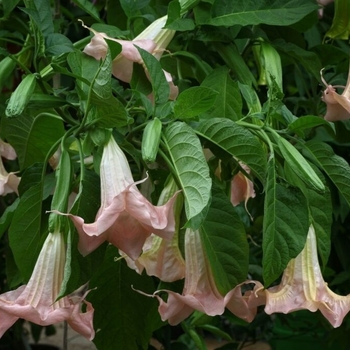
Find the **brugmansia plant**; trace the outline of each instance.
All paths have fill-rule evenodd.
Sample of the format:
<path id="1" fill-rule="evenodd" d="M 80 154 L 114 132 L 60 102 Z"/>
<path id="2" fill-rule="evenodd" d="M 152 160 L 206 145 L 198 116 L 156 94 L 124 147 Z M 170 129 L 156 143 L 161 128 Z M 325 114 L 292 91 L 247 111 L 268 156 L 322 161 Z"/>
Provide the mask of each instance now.
<path id="1" fill-rule="evenodd" d="M 206 349 L 205 337 L 225 338 L 230 350 L 242 345 L 243 340 L 273 340 L 276 320 L 285 313 L 291 320 L 299 310 L 309 310 L 329 347 L 349 344 L 350 276 L 349 236 L 350 184 L 349 148 L 350 130 L 349 12 L 350 0 L 321 1 L 311 0 L 201 0 L 97 0 L 48 1 L 44 0 L 13 0 L 0 2 L 0 85 L 2 92 L 0 102 L 0 215 L 0 343 L 19 349 L 23 333 L 23 319 L 30 322 L 34 339 L 39 340 L 41 328 L 63 322 L 96 344 L 97 349 L 153 349 L 151 338 L 165 349 Z"/>

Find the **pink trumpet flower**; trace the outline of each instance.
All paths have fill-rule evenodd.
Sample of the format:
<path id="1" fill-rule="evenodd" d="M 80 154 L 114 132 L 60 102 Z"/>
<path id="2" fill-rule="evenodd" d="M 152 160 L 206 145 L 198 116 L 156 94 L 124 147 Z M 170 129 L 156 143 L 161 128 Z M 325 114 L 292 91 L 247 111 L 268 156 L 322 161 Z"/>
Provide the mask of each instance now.
<path id="1" fill-rule="evenodd" d="M 65 320 L 74 330 L 90 340 L 94 339 L 93 318 L 94 309 L 91 304 L 84 300 L 87 293 L 83 295 L 75 293 L 56 300 L 59 295 L 64 273 L 65 261 L 65 247 L 63 235 L 59 231 L 48 235 L 43 246 L 31 277 L 27 285 L 23 285 L 17 289 L 0 295 L 0 337 L 20 318 L 24 319 L 42 326 L 45 326 L 58 323 Z M 86 312 L 81 312 L 81 308 L 83 301 L 86 305 Z"/>
<path id="2" fill-rule="evenodd" d="M 314 227 L 310 226 L 306 244 L 303 250 L 296 258 L 291 260 L 285 270 L 280 284 L 265 290 L 266 302 L 265 311 L 268 315 L 277 312 L 286 314 L 295 311 L 303 309 L 307 309 L 312 312 L 319 310 L 334 327 L 339 327 L 350 308 L 350 295 L 346 296 L 341 296 L 331 291 L 322 277 L 317 254 L 317 245 Z M 261 297 L 263 292 L 256 291 L 255 295 Z"/>
<path id="3" fill-rule="evenodd" d="M 148 237 L 143 247 L 143 251 L 139 258 L 135 261 L 127 257 L 126 256 L 126 261 L 129 267 L 135 269 L 140 275 L 145 268 L 147 275 L 156 277 L 165 282 L 173 282 L 180 279 L 183 279 L 185 275 L 185 262 L 182 256 L 178 243 L 179 219 L 181 212 L 183 199 L 181 195 L 179 194 L 176 200 L 175 207 L 175 218 L 176 222 L 175 233 L 171 239 L 165 239 L 153 234 Z M 178 189 L 174 180 L 171 178 L 165 186 L 159 198 L 158 205 L 163 205 L 175 194 Z"/>
<path id="4" fill-rule="evenodd" d="M 163 53 L 175 34 L 175 31 L 167 29 L 162 29 L 165 25 L 167 20 L 167 16 L 163 16 L 152 23 L 142 32 L 136 37 L 132 41 L 116 39 L 109 37 L 104 33 L 98 32 L 84 25 L 83 26 L 92 32 L 94 36 L 89 44 L 82 51 L 98 60 L 106 57 L 108 46 L 104 39 L 112 40 L 118 43 L 122 46 L 122 52 L 113 60 L 112 67 L 112 74 L 117 78 L 125 82 L 130 83 L 132 77 L 133 67 L 133 62 L 143 64 L 141 56 L 135 46 L 139 47 L 154 55 L 159 61 Z M 171 75 L 168 72 L 164 71 L 165 76 L 169 84 L 170 90 L 169 100 L 175 100 L 178 94 L 178 89 L 173 83 Z"/>
<path id="5" fill-rule="evenodd" d="M 173 208 L 177 193 L 164 205 L 160 206 L 153 206 L 140 192 L 136 186 L 139 182 L 134 182 L 127 159 L 124 154 L 115 141 L 112 136 L 104 148 L 103 154 L 100 166 L 101 188 L 101 206 L 93 223 L 84 223 L 84 219 L 77 216 L 69 215 L 78 231 L 79 235 L 79 251 L 85 256 L 94 250 L 106 240 L 114 245 L 125 253 L 134 260 L 138 258 L 147 237 L 153 233 L 170 240 L 175 230 L 175 224 Z"/>
<path id="6" fill-rule="evenodd" d="M 157 298 L 160 304 L 158 310 L 163 321 L 168 320 L 169 324 L 176 325 L 186 318 L 195 310 L 197 310 L 211 316 L 222 315 L 226 307 L 235 315 L 251 323 L 256 314 L 256 307 L 251 307 L 251 301 L 256 302 L 252 296 L 242 297 L 241 286 L 247 283 L 256 283 L 252 281 L 243 282 L 235 287 L 224 296 L 220 294 L 217 288 L 201 242 L 199 230 L 195 231 L 187 229 L 185 235 L 185 260 L 186 266 L 185 283 L 182 295 L 169 290 L 158 290 L 152 295 Z M 166 302 L 157 294 L 161 292 L 168 292 L 168 298 Z"/>
<path id="7" fill-rule="evenodd" d="M 324 91 L 322 96 L 322 100 L 326 103 L 327 107 L 326 115 L 324 117 L 325 120 L 330 121 L 336 121 L 350 119 L 350 69 L 349 72 L 347 83 L 341 95 L 339 95 L 336 91 L 337 86 L 328 85 L 324 79 L 322 75 L 322 70 L 321 73 L 321 78 L 326 87 Z"/>

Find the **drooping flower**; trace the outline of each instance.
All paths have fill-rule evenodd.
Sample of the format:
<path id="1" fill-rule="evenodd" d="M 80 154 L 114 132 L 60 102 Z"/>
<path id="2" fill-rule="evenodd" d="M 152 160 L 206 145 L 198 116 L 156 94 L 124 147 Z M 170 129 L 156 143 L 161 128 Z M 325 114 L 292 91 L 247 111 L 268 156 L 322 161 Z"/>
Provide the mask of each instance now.
<path id="1" fill-rule="evenodd" d="M 245 176 L 243 172 L 239 171 L 233 178 L 231 182 L 231 195 L 230 199 L 233 206 L 236 206 L 243 201 L 245 202 L 245 207 L 247 211 L 247 203 L 249 199 L 255 197 L 254 185 L 252 181 Z M 251 169 L 246 165 L 240 162 L 240 166 L 249 174 Z"/>
<path id="2" fill-rule="evenodd" d="M 1 158 L 3 157 L 10 160 L 16 159 L 17 156 L 15 151 L 11 145 L 5 142 L 0 139 L 0 195 L 5 195 L 14 192 L 18 194 L 18 187 L 20 178 L 16 176 L 13 172 L 8 173 L 4 166 Z"/>
<path id="3" fill-rule="evenodd" d="M 59 295 L 64 273 L 65 261 L 65 247 L 63 235 L 59 231 L 48 235 L 43 246 L 31 277 L 27 285 L 22 286 L 17 289 L 0 295 L 0 337 L 20 318 L 37 324 L 43 326 L 59 323 L 65 320 L 74 330 L 90 340 L 94 339 L 93 318 L 94 309 L 91 304 L 84 300 L 86 294 L 82 295 L 75 293 L 56 300 Z M 83 301 L 86 305 L 86 311 L 82 313 L 81 308 Z"/>
<path id="4" fill-rule="evenodd" d="M 310 226 L 305 247 L 302 251 L 296 258 L 291 260 L 285 270 L 280 284 L 265 290 L 266 300 L 265 313 L 270 314 L 278 312 L 286 314 L 297 310 L 306 309 L 313 312 L 319 310 L 326 317 L 333 327 L 339 327 L 350 308 L 350 294 L 347 296 L 341 296 L 330 290 L 323 278 L 319 264 L 317 253 L 317 245 L 314 227 Z"/>
<path id="5" fill-rule="evenodd" d="M 141 274 L 144 268 L 149 276 L 155 276 L 165 282 L 173 282 L 180 279 L 183 279 L 185 275 L 185 262 L 180 251 L 178 243 L 179 222 L 182 206 L 182 196 L 178 195 L 175 205 L 175 233 L 171 239 L 165 239 L 153 234 L 148 237 L 143 247 L 143 251 L 139 258 L 135 261 L 127 257 L 126 256 L 126 261 L 129 267 L 134 269 Z M 164 205 L 175 194 L 178 189 L 174 180 L 171 177 L 163 189 L 158 201 L 158 205 Z"/>
<path id="6" fill-rule="evenodd" d="M 115 141 L 112 136 L 104 148 L 103 154 L 100 166 L 101 188 L 101 206 L 93 223 L 84 223 L 84 219 L 77 216 L 69 215 L 77 229 L 79 234 L 79 250 L 83 255 L 87 255 L 107 240 L 125 253 L 134 260 L 138 258 L 147 237 L 153 233 L 167 239 L 171 238 L 175 230 L 175 223 L 173 209 L 176 193 L 165 205 L 159 206 L 153 206 L 140 192 L 136 186 L 139 182 L 134 182 L 127 159 L 124 154 Z"/>
<path id="7" fill-rule="evenodd" d="M 168 320 L 169 324 L 174 325 L 179 323 L 191 314 L 195 309 L 211 316 L 219 315 L 223 314 L 225 307 L 237 316 L 251 323 L 256 313 L 256 307 L 250 307 L 250 300 L 251 296 L 243 297 L 241 291 L 242 285 L 248 283 L 255 283 L 255 281 L 249 281 L 239 284 L 224 296 L 220 294 L 217 288 L 201 242 L 199 231 L 195 231 L 187 229 L 185 235 L 185 262 L 186 266 L 185 277 L 185 283 L 182 295 L 169 290 L 161 290 L 157 291 L 153 294 L 158 300 L 160 304 L 158 310 L 163 321 Z M 168 298 L 166 302 L 157 294 L 160 292 L 168 292 Z"/>
<path id="8" fill-rule="evenodd" d="M 328 85 L 324 79 L 322 75 L 322 70 L 321 73 L 321 78 L 326 87 L 327 88 L 323 91 L 322 100 L 326 103 L 327 107 L 326 115 L 324 117 L 325 120 L 330 121 L 336 121 L 350 119 L 350 69 L 349 72 L 347 83 L 341 95 L 339 95 L 336 91 L 337 86 Z"/>
<path id="9" fill-rule="evenodd" d="M 154 55 L 159 60 L 167 46 L 173 38 L 175 31 L 167 29 L 162 29 L 165 25 L 167 20 L 167 16 L 164 16 L 151 23 L 147 28 L 131 41 L 111 38 L 104 33 L 98 32 L 84 25 L 84 27 L 90 30 L 94 35 L 89 44 L 82 51 L 98 60 L 106 57 L 108 46 L 104 39 L 112 40 L 119 43 L 122 47 L 121 53 L 113 60 L 112 67 L 112 74 L 117 78 L 125 82 L 130 83 L 132 77 L 133 67 L 133 63 L 143 64 L 143 62 L 140 54 L 136 47 L 137 46 Z M 170 91 L 169 99 L 174 100 L 178 94 L 178 88 L 174 85 L 170 73 L 163 71 L 168 82 L 169 83 Z"/>

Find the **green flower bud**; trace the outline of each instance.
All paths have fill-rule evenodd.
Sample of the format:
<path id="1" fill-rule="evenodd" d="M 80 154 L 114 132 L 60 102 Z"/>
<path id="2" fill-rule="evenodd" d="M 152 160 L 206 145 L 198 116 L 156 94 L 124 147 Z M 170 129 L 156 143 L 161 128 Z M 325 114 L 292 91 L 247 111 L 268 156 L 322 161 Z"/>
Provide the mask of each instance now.
<path id="1" fill-rule="evenodd" d="M 142 141 L 142 156 L 143 160 L 147 163 L 151 163 L 155 161 L 158 152 L 161 134 L 162 126 L 162 122 L 157 118 L 152 119 L 147 125 L 144 130 Z"/>

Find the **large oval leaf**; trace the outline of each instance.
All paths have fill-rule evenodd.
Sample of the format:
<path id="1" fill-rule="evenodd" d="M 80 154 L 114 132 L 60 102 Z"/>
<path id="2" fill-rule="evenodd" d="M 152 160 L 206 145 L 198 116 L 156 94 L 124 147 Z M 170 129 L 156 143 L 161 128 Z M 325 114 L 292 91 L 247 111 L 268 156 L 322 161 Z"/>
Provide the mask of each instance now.
<path id="1" fill-rule="evenodd" d="M 316 141 L 310 141 L 306 143 L 306 146 L 303 150 L 310 159 L 314 161 L 318 167 L 320 167 L 329 177 L 343 196 L 350 206 L 350 180 L 349 176 L 350 172 L 350 167 L 348 163 L 342 158 L 336 155 L 333 151 L 331 147 L 325 143 Z"/>
<path id="2" fill-rule="evenodd" d="M 235 1 L 229 0 L 216 0 L 213 5 L 212 10 L 212 17 L 208 24 L 222 26 L 242 25 L 243 26 L 250 25 L 265 24 L 282 26 L 283 25 L 289 25 L 298 22 L 308 14 L 318 8 L 317 4 L 313 1 L 297 0 L 261 0 L 257 2 L 256 0 Z"/>
<path id="3" fill-rule="evenodd" d="M 203 153 L 202 147 L 198 138 L 194 132 L 187 124 L 180 122 L 176 122 L 171 125 L 165 130 L 164 139 L 167 149 L 173 163 L 177 178 L 185 196 L 185 208 L 186 214 L 192 228 L 197 229 L 204 217 L 198 217 L 204 209 L 208 206 L 211 192 L 211 179 L 209 173 L 209 169 Z"/>
<path id="4" fill-rule="evenodd" d="M 266 170 L 266 155 L 261 144 L 255 136 L 250 131 L 230 120 L 222 118 L 214 118 L 200 123 L 196 129 L 196 133 L 205 138 L 226 151 L 239 160 L 248 165 L 255 175 L 263 182 L 264 182 Z"/>
<path id="5" fill-rule="evenodd" d="M 264 206 L 263 239 L 263 275 L 266 286 L 267 286 L 280 276 L 290 260 L 298 255 L 304 247 L 309 227 L 309 221 L 307 201 L 300 189 L 293 187 L 287 187 L 276 182 L 275 166 L 274 157 L 269 161 L 268 172 L 268 176 L 266 186 L 266 193 Z"/>

